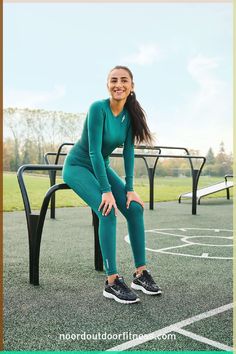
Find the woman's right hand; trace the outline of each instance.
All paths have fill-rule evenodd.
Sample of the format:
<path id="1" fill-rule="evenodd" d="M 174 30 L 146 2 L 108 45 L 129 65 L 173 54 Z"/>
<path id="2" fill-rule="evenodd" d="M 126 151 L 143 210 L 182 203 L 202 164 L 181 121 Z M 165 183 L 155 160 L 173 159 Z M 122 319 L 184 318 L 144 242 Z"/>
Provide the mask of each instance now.
<path id="1" fill-rule="evenodd" d="M 112 193 L 113 192 L 106 192 L 102 194 L 102 201 L 98 209 L 99 212 L 102 208 L 102 215 L 105 216 L 103 215 L 107 216 L 110 212 L 113 206 L 115 211 L 115 216 L 117 216 L 118 210 L 115 199 Z"/>

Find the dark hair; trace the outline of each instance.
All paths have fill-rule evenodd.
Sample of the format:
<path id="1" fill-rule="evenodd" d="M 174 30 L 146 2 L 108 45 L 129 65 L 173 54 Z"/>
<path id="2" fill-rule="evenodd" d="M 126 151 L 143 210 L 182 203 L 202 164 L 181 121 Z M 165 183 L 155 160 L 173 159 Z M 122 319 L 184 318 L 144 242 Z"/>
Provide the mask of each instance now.
<path id="1" fill-rule="evenodd" d="M 134 92 L 132 92 L 127 98 L 125 105 L 130 114 L 133 133 L 133 140 L 138 144 L 144 142 L 150 145 L 154 144 L 153 143 L 153 138 L 151 133 L 147 125 L 146 118 L 146 114 L 137 100 Z M 112 69 L 109 71 L 111 72 L 116 69 L 122 69 L 127 71 L 133 83 L 133 75 L 131 71 L 128 67 L 120 65 L 116 66 Z"/>

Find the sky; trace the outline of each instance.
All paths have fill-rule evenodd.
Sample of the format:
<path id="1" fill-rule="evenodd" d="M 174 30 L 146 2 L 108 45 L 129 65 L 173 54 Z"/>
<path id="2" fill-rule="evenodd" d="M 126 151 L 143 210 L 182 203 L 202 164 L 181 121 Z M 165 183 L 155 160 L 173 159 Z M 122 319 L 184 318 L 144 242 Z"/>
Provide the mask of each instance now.
<path id="1" fill-rule="evenodd" d="M 204 156 L 211 146 L 216 154 L 222 140 L 225 144 L 226 153 L 233 151 L 233 110 L 232 105 L 233 67 L 233 27 L 232 22 L 233 8 L 231 3 L 188 3 L 31 3 L 4 3 L 4 107 L 38 108 L 76 113 L 86 112 L 93 101 L 109 97 L 106 86 L 108 72 L 116 65 L 127 65 L 133 72 L 137 98 L 147 114 L 147 120 L 151 131 L 155 133 L 157 145 L 174 146 L 182 146 L 200 151 Z"/>

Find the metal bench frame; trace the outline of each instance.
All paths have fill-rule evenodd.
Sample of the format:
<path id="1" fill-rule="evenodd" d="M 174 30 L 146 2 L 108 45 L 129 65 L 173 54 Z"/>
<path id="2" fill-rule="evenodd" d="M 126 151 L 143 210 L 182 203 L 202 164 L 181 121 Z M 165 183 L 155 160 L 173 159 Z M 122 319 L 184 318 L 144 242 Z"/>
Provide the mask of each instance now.
<path id="1" fill-rule="evenodd" d="M 200 205 L 201 198 L 202 198 L 209 195 L 220 192 L 221 191 L 226 190 L 226 197 L 228 201 L 230 198 L 230 194 L 229 189 L 234 187 L 232 186 L 234 185 L 228 186 L 228 185 L 224 187 L 226 188 L 222 188 L 218 190 L 213 191 L 206 193 L 205 194 L 198 197 L 197 198 L 197 204 Z M 183 198 L 191 198 L 190 196 L 186 196 L 186 194 L 190 194 L 190 192 L 188 193 L 183 193 L 179 196 L 178 201 L 180 204 L 182 199 Z M 214 184 L 213 184 L 209 186 L 198 189 L 197 192 L 208 188 L 208 187 L 212 187 L 224 182 L 219 182 Z M 233 175 L 228 174 L 224 176 L 225 182 L 225 184 L 227 184 L 227 179 L 229 178 L 233 178 Z"/>
<path id="2" fill-rule="evenodd" d="M 24 165 L 20 167 L 17 173 L 17 176 L 23 200 L 25 211 L 26 218 L 27 222 L 28 236 L 29 248 L 29 280 L 31 284 L 35 285 L 39 285 L 39 266 L 40 248 L 43 229 L 45 219 L 49 203 L 52 196 L 56 191 L 60 190 L 71 189 L 68 185 L 64 183 L 54 185 L 49 188 L 44 197 L 40 210 L 39 214 L 32 213 L 30 204 L 23 176 L 24 171 L 58 171 L 62 170 L 63 166 L 61 165 L 32 165 Z M 95 269 L 99 271 L 103 271 L 103 263 L 101 251 L 99 242 L 98 231 L 99 223 L 97 215 L 92 211 L 93 218 L 94 234 L 94 251 L 95 249 L 94 257 Z"/>
<path id="3" fill-rule="evenodd" d="M 149 209 L 152 210 L 154 209 L 154 183 L 155 173 L 158 161 L 160 157 L 165 158 L 165 157 L 172 158 L 188 158 L 190 165 L 191 172 L 192 176 L 192 183 L 193 189 L 197 188 L 198 181 L 203 167 L 206 161 L 205 157 L 201 156 L 195 156 L 190 155 L 188 149 L 184 147 L 158 146 L 152 146 L 154 147 L 146 146 L 135 146 L 135 149 L 144 150 L 150 150 L 155 151 L 155 153 L 149 154 L 145 153 L 139 154 L 135 153 L 135 158 L 142 158 L 144 161 L 146 167 L 149 180 Z M 73 146 L 75 143 L 62 143 L 59 147 L 57 152 L 48 152 L 44 155 L 44 159 L 46 164 L 50 164 L 49 156 L 55 156 L 54 164 L 57 165 L 59 161 L 60 156 L 65 156 L 68 154 L 61 152 L 64 146 Z M 184 151 L 186 155 L 167 155 L 161 153 L 161 149 L 170 150 L 177 150 Z M 194 170 L 193 166 L 192 159 L 202 159 L 202 164 L 199 170 Z M 55 195 L 52 195 L 51 200 L 51 218 L 55 219 Z M 56 171 L 50 171 L 49 174 L 50 181 L 50 185 L 53 186 L 56 182 Z M 149 166 L 147 159 L 145 159 L 149 157 L 155 157 L 156 159 L 153 166 Z M 123 157 L 123 153 L 112 153 L 110 157 Z M 192 215 L 196 214 L 196 208 L 194 205 L 192 209 Z M 192 199 L 192 206 L 194 203 L 194 196 Z M 123 148 L 120 145 L 119 148 Z"/>

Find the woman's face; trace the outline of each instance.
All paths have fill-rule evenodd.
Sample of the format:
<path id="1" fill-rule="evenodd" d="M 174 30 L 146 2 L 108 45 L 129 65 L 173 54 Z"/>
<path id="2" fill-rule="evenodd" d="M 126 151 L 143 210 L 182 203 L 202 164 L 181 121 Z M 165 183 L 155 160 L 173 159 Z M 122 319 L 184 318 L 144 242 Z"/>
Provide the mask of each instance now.
<path id="1" fill-rule="evenodd" d="M 112 98 L 113 99 L 117 101 L 126 100 L 128 96 L 133 89 L 134 85 L 128 72 L 124 69 L 115 69 L 111 71 L 109 75 L 107 84 L 108 90 Z"/>

